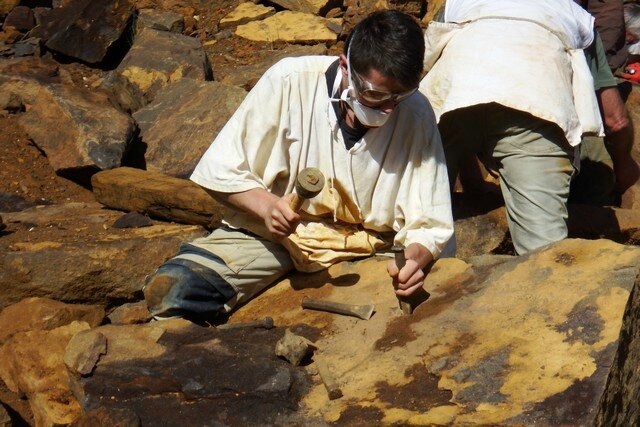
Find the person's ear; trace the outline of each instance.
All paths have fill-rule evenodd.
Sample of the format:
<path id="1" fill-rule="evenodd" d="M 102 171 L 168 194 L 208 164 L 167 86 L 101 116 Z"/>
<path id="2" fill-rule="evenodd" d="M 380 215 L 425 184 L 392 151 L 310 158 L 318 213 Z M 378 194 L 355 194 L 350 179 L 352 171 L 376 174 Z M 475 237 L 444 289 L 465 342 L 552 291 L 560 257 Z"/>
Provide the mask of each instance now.
<path id="1" fill-rule="evenodd" d="M 340 54 L 339 59 L 339 63 L 342 73 L 342 75 L 346 76 L 348 72 L 347 63 L 347 59 L 345 55 L 344 54 Z"/>

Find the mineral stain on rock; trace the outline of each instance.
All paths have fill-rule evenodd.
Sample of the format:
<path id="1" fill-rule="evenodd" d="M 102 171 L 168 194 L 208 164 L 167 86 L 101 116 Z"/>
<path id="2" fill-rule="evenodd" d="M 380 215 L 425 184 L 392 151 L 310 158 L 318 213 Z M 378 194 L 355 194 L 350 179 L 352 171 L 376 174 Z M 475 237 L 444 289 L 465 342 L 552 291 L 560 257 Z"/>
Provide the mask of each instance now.
<path id="1" fill-rule="evenodd" d="M 566 321 L 557 326 L 556 330 L 567 335 L 566 342 L 572 342 L 581 341 L 587 344 L 592 345 L 600 341 L 602 332 L 605 326 L 605 322 L 598 312 L 597 307 L 585 301 L 581 301 L 580 303 L 576 304 L 568 315 Z"/>
<path id="2" fill-rule="evenodd" d="M 376 393 L 378 398 L 390 407 L 406 409 L 412 411 L 425 412 L 434 407 L 446 405 L 452 405 L 451 400 L 453 395 L 451 390 L 438 388 L 439 377 L 429 372 L 423 364 L 418 363 L 408 368 L 405 373 L 405 377 L 410 377 L 411 381 L 404 385 L 395 385 L 384 382 L 380 382 L 376 383 Z"/>
<path id="3" fill-rule="evenodd" d="M 504 395 L 500 390 L 504 383 L 504 375 L 508 372 L 510 348 L 504 348 L 496 353 L 490 355 L 471 368 L 465 368 L 458 371 L 451 377 L 460 383 L 472 382 L 472 385 L 461 390 L 456 394 L 455 401 L 462 403 L 466 403 L 468 408 L 474 408 L 483 403 L 489 403 L 493 404 L 505 402 L 508 396 Z"/>
<path id="4" fill-rule="evenodd" d="M 608 364 L 612 359 L 617 347 L 617 343 L 612 343 L 603 350 L 594 355 L 597 367 L 595 372 L 591 375 L 576 381 L 564 391 L 548 397 L 543 401 L 536 404 L 529 410 L 518 416 L 505 421 L 506 425 L 520 424 L 531 425 L 540 423 L 548 425 L 593 425 L 600 395 L 597 390 L 602 390 L 606 379 L 605 373 L 609 368 Z"/>
<path id="5" fill-rule="evenodd" d="M 375 344 L 375 349 L 381 351 L 387 351 L 395 347 L 402 346 L 416 339 L 416 335 L 410 326 L 413 323 L 423 322 L 430 317 L 435 316 L 448 308 L 456 301 L 471 293 L 477 292 L 477 288 L 470 284 L 471 278 L 465 275 L 461 275 L 443 286 L 438 288 L 438 296 L 432 296 L 417 307 L 412 315 L 399 316 L 388 323 L 385 333 Z"/>
<path id="6" fill-rule="evenodd" d="M 575 260 L 575 256 L 568 253 L 559 253 L 554 260 L 557 263 L 567 266 L 572 265 Z"/>
<path id="7" fill-rule="evenodd" d="M 367 406 L 357 405 L 349 405 L 341 414 L 339 419 L 333 424 L 339 426 L 349 425 L 350 426 L 363 426 L 379 425 L 384 417 L 384 413 L 379 409 L 373 406 Z"/>
<path id="8" fill-rule="evenodd" d="M 74 394 L 82 394 L 80 401 L 86 411 L 103 406 L 109 409 L 130 409 L 140 417 L 143 425 L 155 425 L 161 418 L 163 425 L 183 425 L 186 419 L 190 425 L 246 425 L 258 420 L 267 425 L 293 423 L 300 398 L 309 387 L 310 381 L 303 372 L 276 358 L 272 351 L 276 342 L 283 334 L 283 330 L 275 329 L 268 331 L 251 329 L 226 331 L 193 326 L 181 331 L 166 331 L 158 342 L 168 350 L 159 358 L 125 360 L 109 363 L 99 363 L 91 377 L 80 379 L 79 387 L 74 387 Z"/>

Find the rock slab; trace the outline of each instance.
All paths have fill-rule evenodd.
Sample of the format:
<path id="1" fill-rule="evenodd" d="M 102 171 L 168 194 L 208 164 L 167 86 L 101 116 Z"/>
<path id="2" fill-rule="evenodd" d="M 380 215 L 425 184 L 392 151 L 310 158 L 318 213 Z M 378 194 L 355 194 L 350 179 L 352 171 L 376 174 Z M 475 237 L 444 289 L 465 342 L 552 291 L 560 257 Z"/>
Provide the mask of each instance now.
<path id="1" fill-rule="evenodd" d="M 35 297 L 26 299 L 3 309 L 0 313 L 0 345 L 16 333 L 35 330 L 49 330 L 78 321 L 86 322 L 91 327 L 95 327 L 101 324 L 105 315 L 104 308 L 95 305 L 67 304 L 47 298 Z"/>
<path id="2" fill-rule="evenodd" d="M 144 282 L 144 278 L 177 252 L 180 243 L 206 235 L 205 230 L 198 226 L 186 226 L 174 224 L 159 224 L 149 227 L 130 229 L 114 229 L 109 227 L 120 214 L 116 211 L 103 210 L 99 203 L 71 203 L 29 209 L 19 213 L 5 214 L 5 218 L 12 222 L 14 233 L 0 239 L 0 287 L 4 290 L 0 296 L 0 307 L 4 307 L 27 297 L 45 296 L 61 301 L 80 303 L 111 305 L 136 299 Z M 78 231 L 82 231 L 82 239 L 77 238 Z"/>
<path id="3" fill-rule="evenodd" d="M 307 382 L 303 374 L 274 355 L 273 348 L 283 332 L 276 329 L 270 331 L 251 329 L 225 331 L 188 325 L 176 329 L 162 322 L 154 324 L 137 326 L 105 326 L 95 330 L 105 335 L 110 344 L 107 352 L 99 361 L 92 375 L 72 380 L 72 390 L 87 412 L 102 407 L 108 410 L 128 410 L 138 415 L 142 425 L 153 425 L 159 418 L 167 425 L 183 425 L 186 419 L 192 425 L 251 425 L 257 422 L 269 425 L 286 424 L 294 419 L 298 399 Z M 151 328 L 170 328 L 160 336 L 142 335 Z"/>
<path id="4" fill-rule="evenodd" d="M 10 338 L 0 349 L 0 376 L 10 390 L 27 397 L 34 415 L 36 425 L 48 426 L 69 424 L 81 414 L 80 406 L 68 389 L 69 378 L 63 360 L 64 349 L 71 338 L 80 331 L 89 329 L 89 325 L 84 322 L 72 322 L 71 324 L 48 331 L 32 331 L 19 333 Z"/>
<path id="5" fill-rule="evenodd" d="M 92 93 L 74 86 L 62 83 L 44 83 L 35 78 L 12 76 L 0 77 L 0 91 L 6 95 L 13 94 L 26 111 L 19 118 L 19 122 L 40 149 L 46 153 L 48 161 L 56 171 L 62 171 L 89 167 L 100 169 L 108 169 L 119 166 L 129 142 L 133 136 L 135 126 L 132 119 L 111 106 L 106 95 L 96 92 Z"/>
<path id="6" fill-rule="evenodd" d="M 424 287 L 431 296 L 408 317 L 401 314 L 385 269 L 386 259 L 336 265 L 324 274 L 311 275 L 295 274 L 241 308 L 232 317 L 234 322 L 271 314 L 276 324 L 284 326 L 303 322 L 323 330 L 323 336 L 316 342 L 344 395 L 342 399 L 330 401 L 322 384 L 318 382 L 304 398 L 302 411 L 336 424 L 491 425 L 590 425 L 595 422 L 602 398 L 609 394 L 613 376 L 620 378 L 620 387 L 611 389 L 613 403 L 618 397 L 617 409 L 636 414 L 638 376 L 636 354 L 637 338 L 624 338 L 636 332 L 638 323 L 635 308 L 625 309 L 637 291 L 636 277 L 640 263 L 640 249 L 602 240 L 567 239 L 521 257 L 489 256 L 471 258 L 466 262 L 454 259 L 439 259 L 428 276 Z M 299 305 L 303 296 L 355 304 L 374 303 L 377 313 L 366 322 L 328 314 L 304 312 Z"/>
<path id="7" fill-rule="evenodd" d="M 128 0 L 106 0 L 102 1 L 82 0 L 65 1 L 62 6 L 55 8 L 42 17 L 43 21 L 34 31 L 33 35 L 46 41 L 46 46 L 51 50 L 76 59 L 92 64 L 96 64 L 105 60 L 111 46 L 118 41 L 130 23 L 134 8 L 133 2 Z"/>
<path id="8" fill-rule="evenodd" d="M 235 33 L 236 35 L 253 41 L 272 42 L 280 41 L 290 43 L 312 44 L 326 42 L 335 42 L 337 39 L 337 33 L 329 29 L 327 25 L 331 23 L 341 26 L 341 20 L 337 19 L 327 19 L 308 13 L 284 11 L 276 14 L 263 20 L 248 23 L 237 27 Z"/>
<path id="9" fill-rule="evenodd" d="M 115 71 L 111 89 L 114 94 L 115 100 L 124 110 L 133 112 L 152 101 L 159 90 L 170 84 L 178 81 L 185 77 L 200 81 L 212 80 L 212 70 L 205 52 L 197 39 L 172 32 L 161 31 L 150 28 L 143 28 L 136 36 L 132 47 Z"/>
<path id="10" fill-rule="evenodd" d="M 203 82 L 188 78 L 184 78 L 168 86 L 158 93 L 152 103 L 134 113 L 134 117 L 140 129 L 140 135 L 147 148 L 145 155 L 146 166 L 149 171 L 158 172 L 177 177 L 188 178 L 204 153 L 246 96 L 246 92 L 240 88 L 215 82 Z"/>
<path id="11" fill-rule="evenodd" d="M 158 218 L 188 224 L 200 225 L 211 228 L 219 226 L 225 211 L 224 207 L 217 202 L 202 188 L 191 181 L 161 174 L 132 168 L 123 167 L 107 171 L 99 172 L 92 177 L 92 183 L 94 194 L 99 202 L 111 208 L 127 211 L 139 212 Z"/>

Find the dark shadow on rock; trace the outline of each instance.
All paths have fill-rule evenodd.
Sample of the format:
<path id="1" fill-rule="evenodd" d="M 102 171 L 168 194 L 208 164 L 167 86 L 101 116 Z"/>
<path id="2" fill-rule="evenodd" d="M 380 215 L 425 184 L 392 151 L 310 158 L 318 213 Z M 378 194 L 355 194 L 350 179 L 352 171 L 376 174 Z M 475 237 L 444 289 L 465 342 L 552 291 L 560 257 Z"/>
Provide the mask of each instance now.
<path id="1" fill-rule="evenodd" d="M 454 192 L 452 195 L 452 207 L 454 219 L 463 219 L 488 213 L 504 205 L 504 201 L 501 194 L 495 193 L 474 194 L 461 192 Z"/>
<path id="2" fill-rule="evenodd" d="M 6 404 L 0 403 L 4 408 L 9 416 L 11 420 L 11 427 L 30 427 L 30 424 L 15 410 L 10 406 Z"/>
<path id="3" fill-rule="evenodd" d="M 343 287 L 353 286 L 353 285 L 357 284 L 360 279 L 360 275 L 355 273 L 344 274 L 333 278 L 329 273 L 327 269 L 311 274 L 295 274 L 290 277 L 291 287 L 295 290 L 318 288 L 328 285 Z"/>
<path id="4" fill-rule="evenodd" d="M 614 191 L 615 180 L 614 173 L 611 167 L 605 163 L 591 160 L 587 158 L 580 161 L 580 172 L 572 179 L 570 189 L 570 194 L 568 202 L 572 204 L 581 204 L 599 206 L 620 206 L 620 195 Z"/>
<path id="5" fill-rule="evenodd" d="M 570 238 L 579 238 L 594 239 L 605 238 L 624 243 L 630 239 L 629 232 L 623 232 L 620 227 L 616 214 L 613 208 L 587 205 L 573 204 L 568 204 L 569 211 L 568 228 Z"/>
<path id="6" fill-rule="evenodd" d="M 146 143 L 141 140 L 139 128 L 136 126 L 133 136 L 127 145 L 127 148 L 124 154 L 121 162 L 121 166 L 126 167 L 130 167 L 138 169 L 146 170 L 146 162 L 145 155 L 148 147 Z"/>
<path id="7" fill-rule="evenodd" d="M 60 176 L 73 182 L 79 185 L 88 190 L 92 191 L 91 179 L 96 173 L 100 171 L 99 167 L 93 166 L 86 166 L 88 167 L 71 168 L 67 169 L 59 170 L 55 173 Z"/>
<path id="8" fill-rule="evenodd" d="M 52 204 L 45 200 L 39 201 L 37 203 L 29 201 L 18 195 L 4 192 L 0 192 L 0 212 L 19 212 L 35 206 L 39 204 Z"/>

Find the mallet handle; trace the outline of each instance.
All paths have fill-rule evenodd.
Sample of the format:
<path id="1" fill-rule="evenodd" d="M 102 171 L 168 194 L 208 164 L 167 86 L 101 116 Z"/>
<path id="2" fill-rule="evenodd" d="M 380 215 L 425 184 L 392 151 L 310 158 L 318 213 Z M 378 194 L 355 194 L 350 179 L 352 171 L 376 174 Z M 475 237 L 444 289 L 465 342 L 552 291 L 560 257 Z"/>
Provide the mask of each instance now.
<path id="1" fill-rule="evenodd" d="M 300 209 L 305 200 L 306 199 L 302 197 L 298 194 L 293 192 L 293 196 L 289 203 L 290 208 L 295 212 L 298 212 Z"/>

